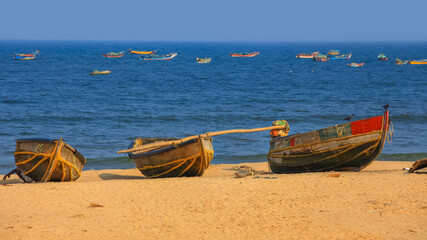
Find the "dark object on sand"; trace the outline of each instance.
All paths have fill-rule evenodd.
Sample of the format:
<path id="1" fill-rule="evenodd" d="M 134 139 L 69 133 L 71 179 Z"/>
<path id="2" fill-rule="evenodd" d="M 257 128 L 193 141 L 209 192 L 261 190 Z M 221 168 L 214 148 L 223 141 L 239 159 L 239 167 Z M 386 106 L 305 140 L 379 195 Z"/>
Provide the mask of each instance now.
<path id="1" fill-rule="evenodd" d="M 25 182 L 29 182 L 24 178 L 28 177 L 37 182 L 58 181 L 74 181 L 79 178 L 83 167 L 87 160 L 75 149 L 60 139 L 59 140 L 37 139 L 20 139 L 16 140 L 15 159 L 16 169 L 12 171 L 8 174 L 17 173 Z"/>
<path id="2" fill-rule="evenodd" d="M 300 173 L 304 172 L 339 171 L 360 171 L 371 163 L 380 153 L 386 140 L 387 134 L 389 130 L 389 112 L 385 111 L 383 115 L 333 126 L 326 128 L 304 133 L 300 133 L 284 137 L 273 138 L 270 142 L 270 149 L 267 157 L 272 172 L 277 173 Z"/>
<path id="3" fill-rule="evenodd" d="M 354 114 L 349 115 L 347 118 L 343 119 L 349 121 L 353 118 Z"/>
<path id="4" fill-rule="evenodd" d="M 179 177 L 184 176 L 188 177 L 197 176 L 202 176 L 213 158 L 214 150 L 213 152 L 212 139 L 209 137 L 205 137 L 199 136 L 199 137 L 178 144 L 166 146 L 161 146 L 148 151 L 129 153 L 129 157 L 135 161 L 137 167 L 141 172 L 144 175 L 151 178 L 166 177 Z M 175 138 L 138 138 L 133 141 L 129 147 L 133 148 L 147 144 L 157 142 L 176 140 Z"/>
<path id="5" fill-rule="evenodd" d="M 421 159 L 414 162 L 414 163 L 409 170 L 408 173 L 412 173 L 417 170 L 424 168 L 426 168 L 427 166 L 427 158 L 423 159 Z"/>

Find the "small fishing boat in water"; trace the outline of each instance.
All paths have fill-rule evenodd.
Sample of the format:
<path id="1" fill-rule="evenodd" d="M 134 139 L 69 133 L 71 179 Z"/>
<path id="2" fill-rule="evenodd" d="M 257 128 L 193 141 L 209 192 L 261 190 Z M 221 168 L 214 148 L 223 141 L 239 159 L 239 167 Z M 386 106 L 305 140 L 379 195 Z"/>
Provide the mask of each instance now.
<path id="1" fill-rule="evenodd" d="M 407 61 L 403 61 L 398 58 L 397 57 L 394 64 L 397 65 L 405 65 L 409 62 Z"/>
<path id="2" fill-rule="evenodd" d="M 251 53 L 245 52 L 243 53 L 231 53 L 230 56 L 233 57 L 253 57 L 259 54 L 261 52 L 253 52 Z"/>
<path id="3" fill-rule="evenodd" d="M 140 56 L 140 59 L 145 60 L 170 60 L 179 54 L 175 53 L 170 53 L 172 54 L 160 55 L 156 55 L 152 54 L 147 56 Z"/>
<path id="4" fill-rule="evenodd" d="M 380 53 L 377 57 L 379 61 L 387 61 L 388 60 L 387 56 L 381 53 L 381 55 Z"/>
<path id="5" fill-rule="evenodd" d="M 350 63 L 352 64 L 347 64 L 347 66 L 354 67 L 359 67 L 364 66 L 365 63 Z"/>
<path id="6" fill-rule="evenodd" d="M 338 50 L 331 50 L 327 53 L 330 55 L 339 55 L 340 53 L 340 51 Z"/>
<path id="7" fill-rule="evenodd" d="M 416 65 L 422 65 L 427 64 L 427 59 L 424 59 L 420 60 L 412 60 L 408 61 L 409 64 Z"/>
<path id="8" fill-rule="evenodd" d="M 313 59 L 313 61 L 320 62 L 326 62 L 328 59 L 329 58 L 325 55 L 321 54 L 317 54 Z"/>
<path id="9" fill-rule="evenodd" d="M 267 157 L 271 170 L 275 173 L 294 173 L 309 172 L 332 171 L 360 171 L 371 163 L 380 153 L 386 140 L 389 129 L 389 113 L 387 109 L 383 115 L 361 120 L 340 124 L 310 132 L 296 134 L 284 137 L 273 138 L 270 142 L 270 149 Z"/>
<path id="10" fill-rule="evenodd" d="M 10 176 L 11 173 L 17 173 L 25 182 L 29 182 L 33 181 L 40 182 L 55 181 L 59 182 L 70 181 L 75 181 L 80 177 L 82 169 L 86 162 L 86 159 L 74 148 L 66 143 L 60 138 L 59 140 L 41 139 L 20 139 L 16 140 L 15 161 L 16 169 L 6 175 L 4 179 Z"/>
<path id="11" fill-rule="evenodd" d="M 213 158 L 214 154 L 212 143 L 212 138 L 200 136 L 199 137 L 177 144 L 155 148 L 147 152 L 138 153 L 138 152 L 129 153 L 129 157 L 136 163 L 136 167 L 140 170 L 142 174 L 150 178 L 179 177 L 187 177 L 202 176 Z M 175 140 L 179 140 L 175 138 L 138 138 L 131 142 L 129 148 L 133 148 L 147 144 Z"/>
<path id="12" fill-rule="evenodd" d="M 124 56 L 125 52 L 126 51 L 122 51 L 120 52 L 110 52 L 102 55 L 103 57 L 110 58 L 120 58 Z"/>
<path id="13" fill-rule="evenodd" d="M 151 51 L 137 51 L 129 49 L 130 50 L 128 50 L 130 54 L 137 54 L 144 55 L 153 54 L 157 52 L 155 50 Z"/>
<path id="14" fill-rule="evenodd" d="M 28 54 L 14 54 L 13 57 L 14 60 L 31 60 L 35 59 L 40 52 L 37 50 L 33 52 Z"/>
<path id="15" fill-rule="evenodd" d="M 345 54 L 338 56 L 339 55 L 334 56 L 330 56 L 329 59 L 334 60 L 350 59 L 352 55 L 350 52 L 349 54 Z"/>
<path id="16" fill-rule="evenodd" d="M 102 75 L 109 74 L 112 72 L 108 70 L 100 71 L 96 70 L 88 74 L 91 75 Z"/>
<path id="17" fill-rule="evenodd" d="M 196 62 L 201 64 L 206 63 L 207 63 L 211 62 L 212 58 L 208 58 L 207 57 L 203 58 L 198 58 L 197 57 Z"/>
<path id="18" fill-rule="evenodd" d="M 317 50 L 316 52 L 308 53 L 301 53 L 296 55 L 296 58 L 301 58 L 310 59 L 314 58 L 318 53 L 319 55 L 319 53 Z"/>

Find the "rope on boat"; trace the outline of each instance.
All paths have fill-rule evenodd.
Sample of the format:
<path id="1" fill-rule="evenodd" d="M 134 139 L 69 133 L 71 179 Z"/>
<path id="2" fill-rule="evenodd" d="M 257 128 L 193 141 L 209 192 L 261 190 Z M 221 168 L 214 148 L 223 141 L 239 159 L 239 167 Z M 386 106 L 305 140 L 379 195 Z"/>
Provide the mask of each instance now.
<path id="1" fill-rule="evenodd" d="M 392 141 L 392 137 L 394 134 L 394 129 L 393 124 L 391 120 L 389 120 L 389 128 L 387 132 L 387 136 L 386 138 L 388 143 L 391 143 Z"/>
<path id="2" fill-rule="evenodd" d="M 186 166 L 188 167 L 178 175 L 180 176 L 192 166 L 198 157 L 202 157 L 201 156 L 200 152 L 199 154 L 191 156 L 186 158 L 180 159 L 166 163 L 158 165 L 150 166 L 144 166 L 140 168 L 136 168 L 139 169 L 141 171 L 167 166 L 173 164 L 178 163 L 177 165 L 169 169 L 168 170 L 156 175 L 149 176 L 150 178 L 154 178 L 159 177 L 168 173 L 178 168 L 188 161 L 192 159 L 192 161 L 190 164 L 190 166 Z"/>

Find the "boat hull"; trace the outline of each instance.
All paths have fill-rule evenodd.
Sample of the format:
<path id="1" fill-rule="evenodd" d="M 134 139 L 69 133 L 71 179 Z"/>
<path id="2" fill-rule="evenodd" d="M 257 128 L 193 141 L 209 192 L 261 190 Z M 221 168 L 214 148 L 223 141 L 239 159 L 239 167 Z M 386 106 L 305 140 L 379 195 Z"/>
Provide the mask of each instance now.
<path id="1" fill-rule="evenodd" d="M 140 154 L 136 153 L 137 154 L 130 153 L 129 157 L 133 159 L 137 167 L 141 172 L 144 175 L 150 178 L 181 177 L 187 177 L 202 176 L 213 158 L 214 153 L 212 143 L 212 139 L 207 137 L 198 137 L 198 138 L 187 141 L 180 144 L 171 146 Z M 130 147 L 134 147 L 139 145 L 138 141 L 141 141 L 137 139 L 132 142 Z"/>
<path id="2" fill-rule="evenodd" d="M 271 140 L 270 145 L 270 150 L 267 156 L 271 170 L 275 173 L 297 173 L 306 172 L 337 171 L 360 171 L 371 163 L 380 153 L 384 144 L 389 125 L 388 110 L 384 115 L 334 126 L 310 132 L 288 136 Z"/>
<path id="3" fill-rule="evenodd" d="M 179 54 L 175 53 L 172 53 L 174 54 L 170 54 L 169 56 L 161 57 L 141 57 L 142 60 L 170 60 Z"/>
<path id="4" fill-rule="evenodd" d="M 31 139 L 22 139 L 16 140 L 15 161 L 16 166 L 24 175 L 28 176 L 33 180 L 37 182 L 58 181 L 74 181 L 79 178 L 84 165 L 86 163 L 86 159 L 75 149 L 61 140 Z"/>
<path id="5" fill-rule="evenodd" d="M 252 53 L 245 54 L 233 53 L 229 55 L 232 57 L 253 57 L 259 54 L 261 52 L 256 52 Z"/>
<path id="6" fill-rule="evenodd" d="M 427 60 L 422 60 L 420 61 L 408 61 L 409 64 L 414 65 L 422 65 L 427 64 Z"/>

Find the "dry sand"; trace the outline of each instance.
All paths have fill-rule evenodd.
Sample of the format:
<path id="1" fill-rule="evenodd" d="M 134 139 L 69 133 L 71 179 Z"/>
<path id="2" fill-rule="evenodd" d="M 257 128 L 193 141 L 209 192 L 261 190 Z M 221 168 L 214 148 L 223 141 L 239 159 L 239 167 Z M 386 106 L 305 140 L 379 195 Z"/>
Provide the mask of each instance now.
<path id="1" fill-rule="evenodd" d="M 81 178 L 75 182 L 57 183 L 39 183 L 25 184 L 15 175 L 0 186 L 0 239 L 184 239 L 404 239 L 427 239 L 427 171 L 406 175 L 402 168 L 412 166 L 410 162 L 375 162 L 361 172 L 334 172 L 291 174 L 267 174 L 235 178 L 235 165 L 211 165 L 203 177 L 158 179 L 147 179 L 136 169 L 120 170 L 84 171 Z M 268 163 L 240 163 L 259 171 L 268 171 Z"/>

